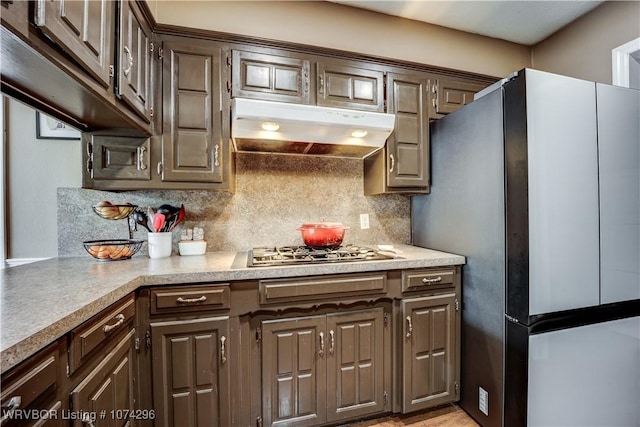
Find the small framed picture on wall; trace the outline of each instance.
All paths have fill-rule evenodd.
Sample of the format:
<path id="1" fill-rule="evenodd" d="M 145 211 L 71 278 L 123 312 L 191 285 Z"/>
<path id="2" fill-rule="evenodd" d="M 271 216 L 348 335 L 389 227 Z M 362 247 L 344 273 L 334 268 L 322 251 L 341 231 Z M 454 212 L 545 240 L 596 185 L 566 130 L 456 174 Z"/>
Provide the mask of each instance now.
<path id="1" fill-rule="evenodd" d="M 36 110 L 36 138 L 41 139 L 64 139 L 71 140 L 80 139 L 81 135 L 80 131 L 56 119 L 50 117 Z"/>

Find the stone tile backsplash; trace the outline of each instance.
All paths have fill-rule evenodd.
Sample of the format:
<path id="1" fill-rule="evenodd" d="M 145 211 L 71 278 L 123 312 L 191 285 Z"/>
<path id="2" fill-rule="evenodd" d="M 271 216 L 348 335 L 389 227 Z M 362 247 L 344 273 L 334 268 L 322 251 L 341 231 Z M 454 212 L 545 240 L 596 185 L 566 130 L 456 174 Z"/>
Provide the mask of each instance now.
<path id="1" fill-rule="evenodd" d="M 259 245 L 275 246 L 303 244 L 296 227 L 306 222 L 325 221 L 340 222 L 351 228 L 345 234 L 345 243 L 364 244 L 408 244 L 410 240 L 410 197 L 401 195 L 363 196 L 363 160 L 262 154 L 236 153 L 236 194 L 199 190 L 188 191 L 167 190 L 112 192 L 72 188 L 58 188 L 58 256 L 85 256 L 81 241 L 99 239 L 128 238 L 127 220 L 114 221 L 102 219 L 93 212 L 92 206 L 102 200 L 118 203 L 130 202 L 144 208 L 148 206 L 157 207 L 162 204 L 184 205 L 187 213 L 185 222 L 174 231 L 174 254 L 183 227 L 191 228 L 195 226 L 204 228 L 207 251 L 234 250 L 246 250 Z M 360 230 L 360 213 L 368 213 L 370 217 L 370 230 Z M 134 238 L 146 240 L 148 232 L 139 226 Z M 141 253 L 147 253 L 144 245 Z"/>

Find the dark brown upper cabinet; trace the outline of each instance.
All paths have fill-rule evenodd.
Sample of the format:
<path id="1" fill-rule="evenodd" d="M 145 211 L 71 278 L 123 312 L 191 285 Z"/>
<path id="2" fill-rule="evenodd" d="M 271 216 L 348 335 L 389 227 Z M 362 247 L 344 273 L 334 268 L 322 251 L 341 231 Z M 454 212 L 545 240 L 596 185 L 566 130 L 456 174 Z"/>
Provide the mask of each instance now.
<path id="1" fill-rule="evenodd" d="M 428 117 L 429 81 L 427 75 L 408 75 L 388 72 L 386 86 L 387 112 L 395 115 L 395 127 L 384 148 L 365 159 L 364 164 L 364 184 L 365 194 L 404 193 L 426 193 L 429 189 L 429 142 Z"/>
<path id="2" fill-rule="evenodd" d="M 310 104 L 310 60 L 292 55 L 284 56 L 238 50 L 234 50 L 232 60 L 233 68 L 232 97 L 239 97 L 304 104 Z"/>
<path id="3" fill-rule="evenodd" d="M 486 85 L 479 84 L 443 78 L 440 78 L 431 80 L 432 101 L 430 111 L 430 118 L 440 118 L 444 115 L 451 113 L 464 106 L 472 102 L 476 93 L 483 89 Z"/>
<path id="4" fill-rule="evenodd" d="M 138 4 L 131 1 L 121 1 L 119 13 L 119 35 L 117 56 L 118 60 L 116 87 L 116 93 L 122 100 L 148 123 L 152 121 L 153 113 L 151 90 L 152 55 L 155 53 L 152 32 Z"/>
<path id="5" fill-rule="evenodd" d="M 323 106 L 380 112 L 384 112 L 384 75 L 383 71 L 370 70 L 366 68 L 359 68 L 356 64 L 366 67 L 366 64 L 350 63 L 345 60 L 345 63 L 323 62 L 317 62 L 317 104 Z"/>
<path id="6" fill-rule="evenodd" d="M 248 48 L 233 51 L 232 72 L 232 96 L 248 98 L 360 110 L 383 112 L 385 108 L 384 103 L 384 72 L 377 69 L 370 69 L 368 62 L 345 60 L 278 50 L 261 51 Z"/>
<path id="7" fill-rule="evenodd" d="M 158 172 L 161 176 L 162 181 L 219 184 L 217 188 L 229 186 L 229 171 L 230 99 L 227 91 L 223 90 L 228 79 L 227 57 L 229 53 L 226 45 L 210 41 L 178 37 L 166 37 L 163 42 L 163 115 L 162 158 L 158 165 Z"/>
<path id="8" fill-rule="evenodd" d="M 35 3 L 35 24 L 49 37 L 77 61 L 105 88 L 112 86 L 111 78 L 113 71 L 113 53 L 115 18 L 115 2 L 108 0 L 80 1 L 66 0 L 47 1 L 40 0 Z"/>
<path id="9" fill-rule="evenodd" d="M 125 137 L 84 133 L 82 137 L 86 158 L 84 181 L 96 183 L 98 187 L 100 181 L 107 181 L 131 180 L 138 181 L 149 181 L 151 177 L 150 158 L 150 138 L 140 137 Z"/>

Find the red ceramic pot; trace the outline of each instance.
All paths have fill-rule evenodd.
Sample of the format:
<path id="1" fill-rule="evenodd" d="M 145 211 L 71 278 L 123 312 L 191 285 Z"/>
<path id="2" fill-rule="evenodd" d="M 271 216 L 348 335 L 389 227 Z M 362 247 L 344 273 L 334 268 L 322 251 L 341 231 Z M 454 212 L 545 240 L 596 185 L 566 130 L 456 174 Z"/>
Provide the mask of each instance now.
<path id="1" fill-rule="evenodd" d="M 345 231 L 349 228 L 340 223 L 327 222 L 321 221 L 322 222 L 310 223 L 306 223 L 296 229 L 301 231 L 304 244 L 311 247 L 320 248 L 333 248 L 341 245 L 344 237 Z"/>

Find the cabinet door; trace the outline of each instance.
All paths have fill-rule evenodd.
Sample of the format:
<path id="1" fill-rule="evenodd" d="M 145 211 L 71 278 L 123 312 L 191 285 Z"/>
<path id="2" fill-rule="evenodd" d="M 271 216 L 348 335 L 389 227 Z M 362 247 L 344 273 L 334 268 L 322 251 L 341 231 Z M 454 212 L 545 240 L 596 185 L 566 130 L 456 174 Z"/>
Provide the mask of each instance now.
<path id="1" fill-rule="evenodd" d="M 112 62 L 114 25 L 114 12 L 115 2 L 111 0 L 36 0 L 35 23 L 45 34 L 59 45 L 71 56 L 83 66 L 86 71 L 105 87 L 109 88 Z"/>
<path id="2" fill-rule="evenodd" d="M 91 422 L 97 427 L 106 426 L 115 427 L 128 426 L 132 425 L 130 418 L 117 416 L 119 410 L 126 412 L 134 410 L 134 378 L 133 347 L 132 343 L 136 330 L 131 330 L 118 344 L 112 351 L 108 353 L 100 363 L 70 394 L 70 400 L 74 413 L 81 413 L 90 418 L 73 420 L 73 426 L 82 427 Z M 104 418 L 99 414 L 105 414 Z"/>
<path id="3" fill-rule="evenodd" d="M 267 321 L 262 322 L 262 384 L 263 426 L 311 426 L 324 423 L 326 419 L 326 356 L 328 348 L 327 337 L 324 331 L 325 323 L 325 316 L 311 316 L 305 317 Z"/>
<path id="4" fill-rule="evenodd" d="M 457 350 L 456 293 L 402 300 L 403 332 L 402 388 L 403 394 L 403 413 L 419 410 L 458 400 L 458 374 L 456 354 Z"/>
<path id="5" fill-rule="evenodd" d="M 229 117 L 229 98 L 226 90 L 222 96 L 222 79 L 226 80 L 226 67 L 221 67 L 221 58 L 227 56 L 221 45 L 214 42 L 179 38 L 169 38 L 164 41 L 163 68 L 163 122 L 161 175 L 163 181 L 214 183 L 222 183 L 224 178 L 222 165 L 228 155 Z"/>
<path id="6" fill-rule="evenodd" d="M 433 91 L 432 105 L 433 109 L 431 114 L 432 118 L 438 118 L 442 115 L 451 113 L 473 101 L 475 94 L 485 87 L 482 85 L 451 80 L 441 79 L 433 80 L 432 93 Z"/>
<path id="7" fill-rule="evenodd" d="M 384 75 L 382 71 L 378 71 L 363 69 L 352 66 L 324 63 L 317 63 L 317 104 L 323 106 L 372 111 L 384 112 Z"/>
<path id="8" fill-rule="evenodd" d="M 153 400 L 156 413 L 155 427 L 183 426 L 188 427 L 224 427 L 230 425 L 230 386 L 228 354 L 229 321 L 227 317 L 217 317 L 199 319 L 151 323 L 152 348 Z"/>
<path id="9" fill-rule="evenodd" d="M 326 352 L 327 368 L 327 421 L 331 422 L 384 412 L 384 339 L 383 328 L 384 312 L 382 307 L 374 309 L 355 312 L 331 314 L 327 316 L 328 348 Z"/>
<path id="10" fill-rule="evenodd" d="M 150 47 L 151 41 L 151 31 L 139 7 L 134 1 L 124 0 L 120 3 L 120 30 L 118 58 L 117 87 L 117 95 L 143 118 L 149 123 L 151 119 L 149 108 L 150 93 L 151 55 Z"/>
<path id="11" fill-rule="evenodd" d="M 310 77 L 309 60 L 293 57 L 241 51 L 235 50 L 233 54 L 233 80 L 232 93 L 233 97 L 239 97 L 306 104 L 310 101 Z"/>
<path id="12" fill-rule="evenodd" d="M 387 182 L 389 187 L 429 187 L 429 147 L 428 114 L 428 79 L 420 77 L 390 73 L 387 76 L 387 92 L 388 112 L 396 115 L 394 130 L 387 141 Z"/>
<path id="13" fill-rule="evenodd" d="M 146 181 L 150 180 L 149 156 L 150 138 L 119 137 L 115 136 L 95 135 L 84 133 L 83 140 L 87 153 L 86 165 L 91 179 L 96 181 L 105 180 L 139 180 Z"/>

